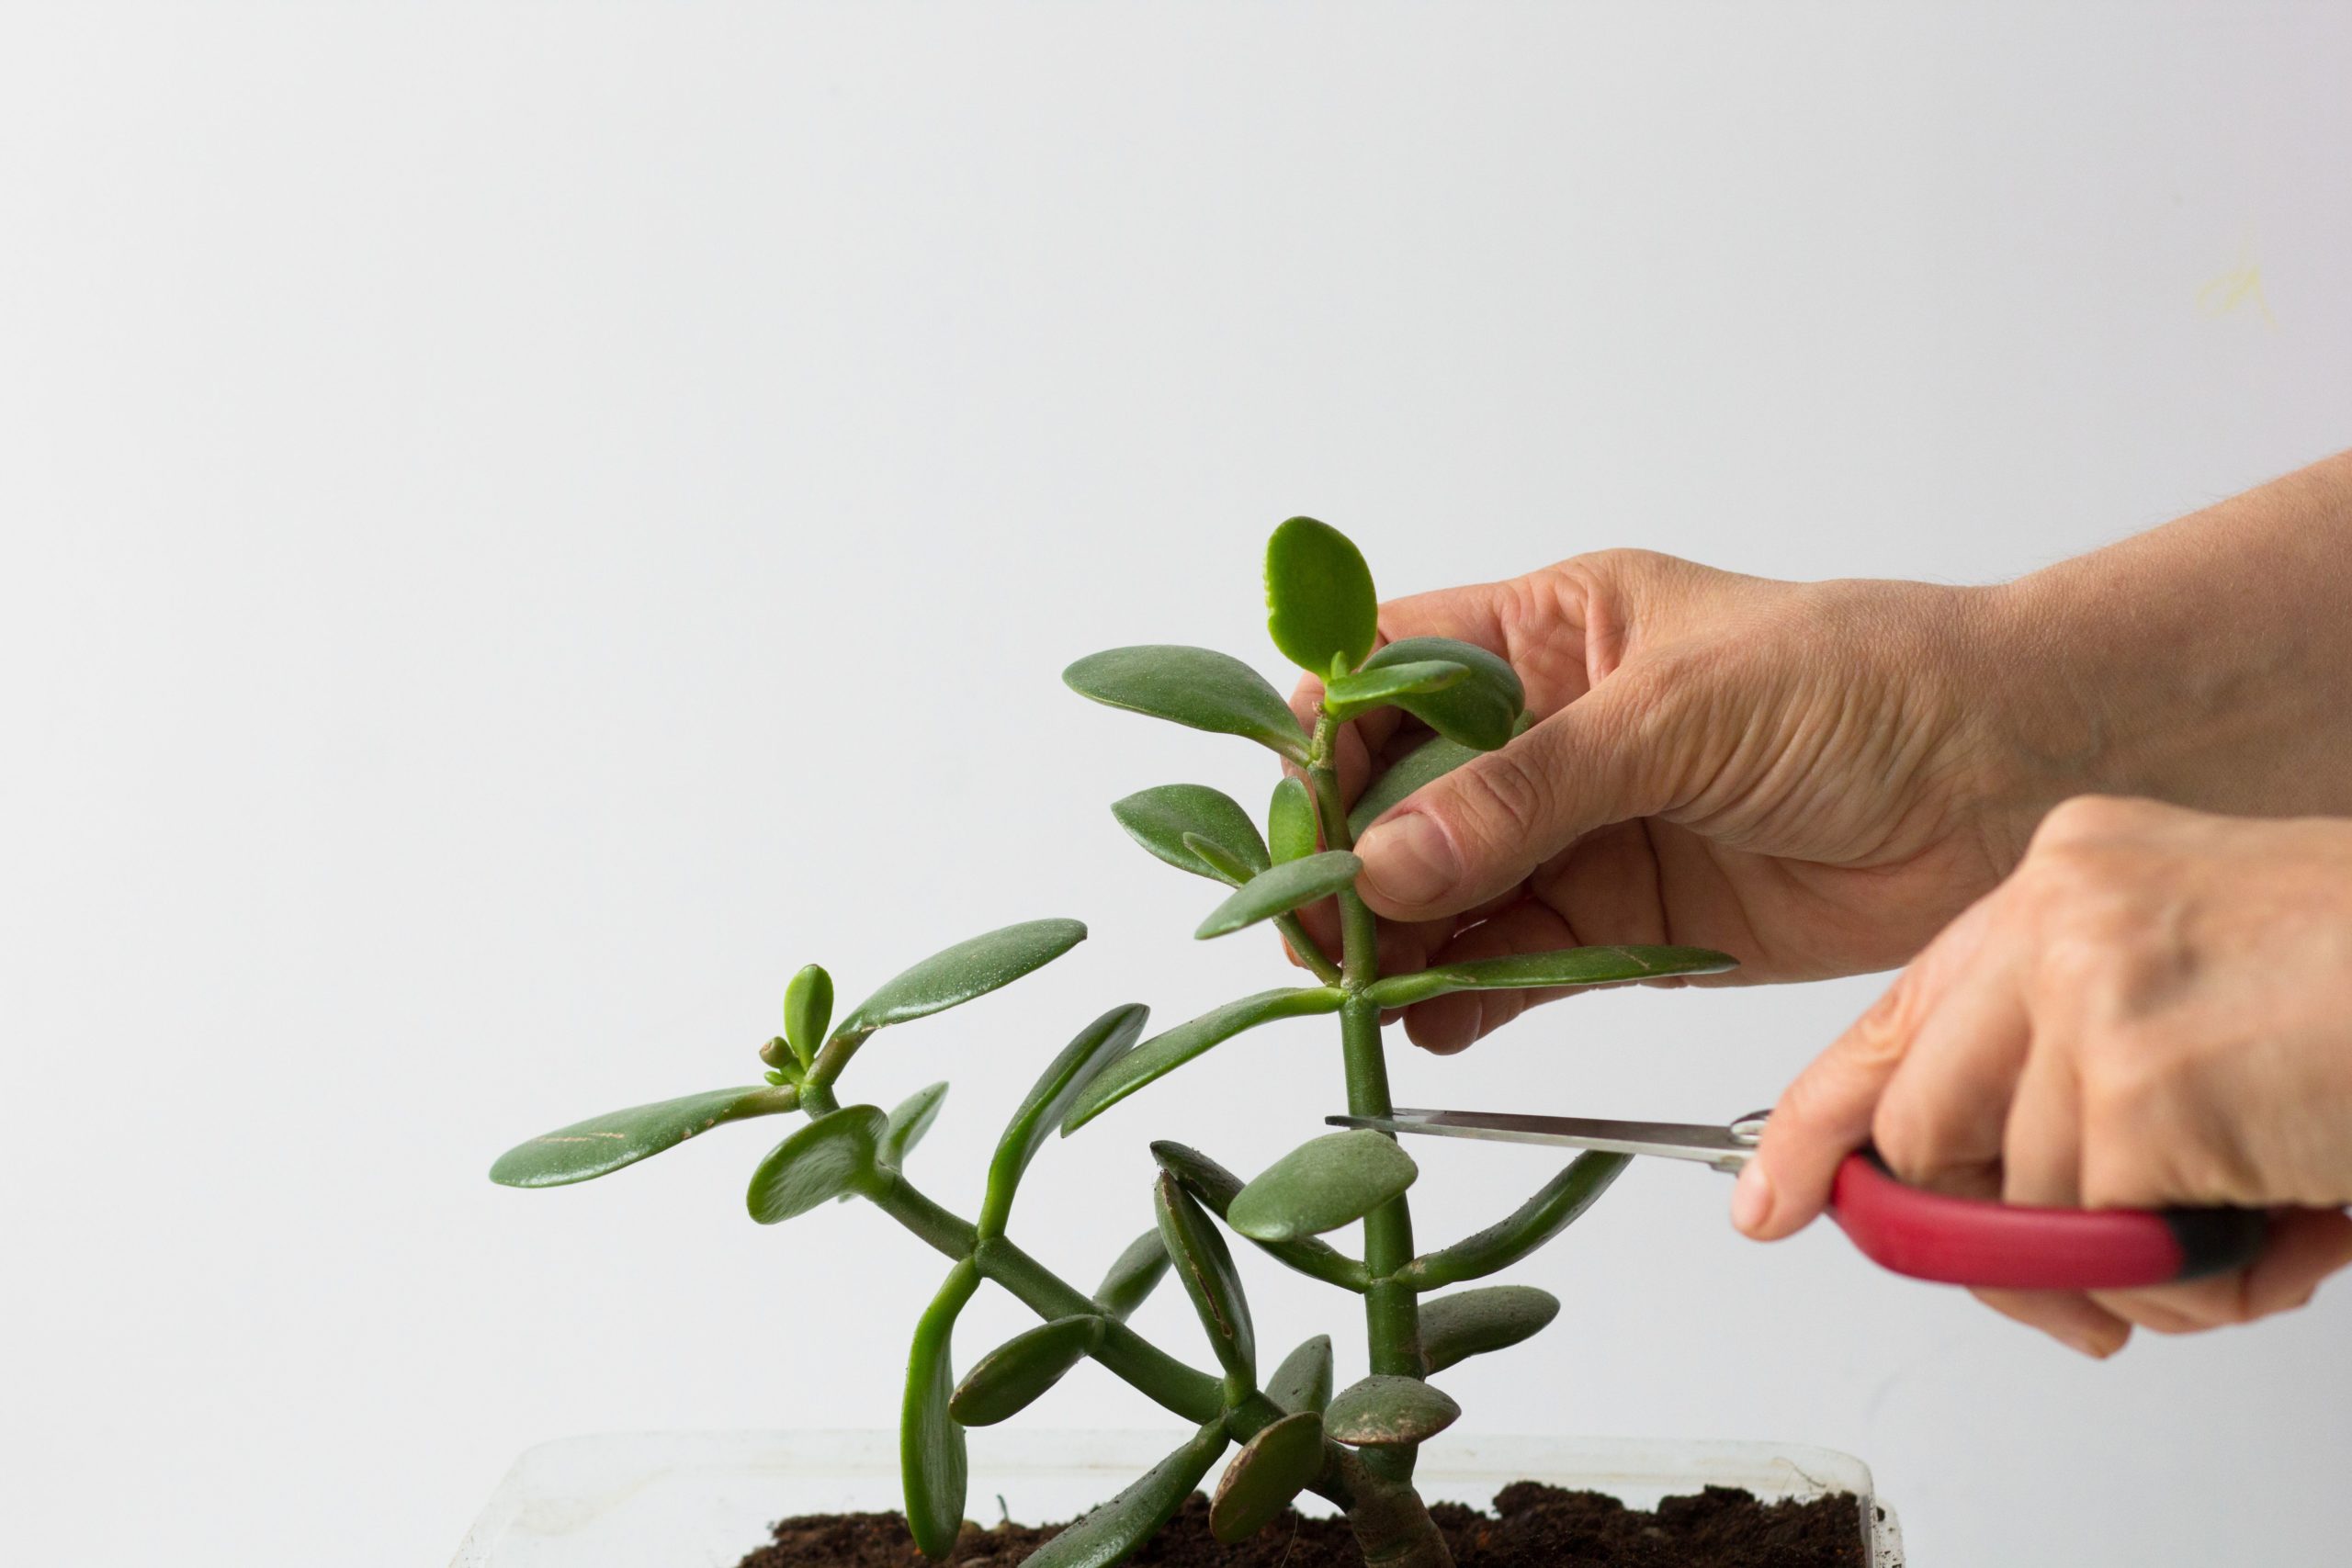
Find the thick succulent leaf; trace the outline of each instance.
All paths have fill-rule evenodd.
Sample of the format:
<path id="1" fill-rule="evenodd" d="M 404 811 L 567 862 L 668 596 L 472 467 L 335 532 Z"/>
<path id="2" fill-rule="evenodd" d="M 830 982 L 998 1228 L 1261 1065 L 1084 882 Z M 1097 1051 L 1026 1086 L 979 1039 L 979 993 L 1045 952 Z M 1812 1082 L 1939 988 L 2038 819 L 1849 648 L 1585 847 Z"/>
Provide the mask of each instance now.
<path id="1" fill-rule="evenodd" d="M 1386 700 L 1420 718 L 1442 737 L 1482 751 L 1496 750 L 1510 740 L 1524 705 L 1523 685 L 1508 662 L 1491 651 L 1474 644 L 1443 637 L 1409 637 L 1386 645 L 1365 662 L 1363 675 L 1433 662 L 1453 663 L 1465 668 L 1465 677 L 1438 687 L 1398 693 Z"/>
<path id="2" fill-rule="evenodd" d="M 935 1120 L 950 1086 L 941 1080 L 915 1092 L 890 1111 L 876 1151 L 876 1165 L 892 1169 L 902 1168 L 909 1154 L 919 1144 Z M 838 1193 L 835 1202 L 848 1202 L 858 1195 L 854 1190 Z"/>
<path id="3" fill-rule="evenodd" d="M 1436 736 L 1394 763 L 1369 785 L 1349 813 L 1351 837 L 1360 837 L 1376 819 L 1414 793 L 1481 754 L 1477 749 Z"/>
<path id="4" fill-rule="evenodd" d="M 1257 741 L 1301 763 L 1307 755 L 1306 739 L 1288 705 L 1264 678 L 1244 662 L 1217 651 L 1177 645 L 1145 645 L 1111 649 L 1080 659 L 1063 672 L 1069 687 L 1095 701 L 1208 731 L 1238 735 Z"/>
<path id="5" fill-rule="evenodd" d="M 1221 844 L 1189 831 L 1182 837 L 1182 847 L 1205 867 L 1212 877 L 1234 887 L 1241 886 L 1268 866 L 1269 862 L 1250 860 L 1235 854 Z"/>
<path id="6" fill-rule="evenodd" d="M 1293 517 L 1277 527 L 1268 540 L 1265 572 L 1270 633 L 1277 648 L 1296 664 L 1317 676 L 1329 676 L 1335 668 L 1351 670 L 1363 661 L 1378 637 L 1378 605 L 1372 575 L 1358 547 L 1340 531 L 1312 518 Z"/>
<path id="7" fill-rule="evenodd" d="M 980 1359 L 956 1389 L 947 1407 L 954 1421 L 966 1427 L 996 1424 L 1018 1413 L 1057 1383 L 1069 1370 L 1101 1345 L 1108 1322 L 1099 1315 L 1076 1315 L 1051 1320 L 1022 1333 Z"/>
<path id="8" fill-rule="evenodd" d="M 797 1100 L 794 1089 L 764 1084 L 716 1090 L 608 1112 L 536 1137 L 500 1156 L 489 1173 L 492 1180 L 513 1187 L 534 1188 L 567 1184 L 602 1176 L 663 1151 L 707 1129 L 725 1122 L 794 1110 Z"/>
<path id="9" fill-rule="evenodd" d="M 1265 1393 L 1278 1405 L 1288 1412 L 1320 1412 L 1329 1404 L 1333 1390 L 1333 1348 L 1329 1336 L 1317 1336 L 1302 1343 L 1286 1356 L 1265 1383 Z"/>
<path id="10" fill-rule="evenodd" d="M 1403 698 L 1441 691 L 1463 681 L 1472 673 L 1468 666 L 1445 660 L 1427 660 L 1407 662 L 1388 661 L 1376 668 L 1369 667 L 1348 675 L 1332 677 L 1325 682 L 1324 709 L 1343 722 L 1381 705 L 1403 705 Z"/>
<path id="11" fill-rule="evenodd" d="M 1145 1041 L 1096 1074 L 1077 1096 L 1061 1124 L 1065 1136 L 1141 1088 L 1241 1032 L 1279 1019 L 1337 1011 L 1345 998 L 1336 987 L 1277 988 L 1238 999 Z"/>
<path id="12" fill-rule="evenodd" d="M 1095 1074 L 1133 1047 L 1148 1016 L 1148 1010 L 1137 1003 L 1114 1008 L 1091 1023 L 1068 1044 L 1035 1083 L 1007 1125 L 989 1165 L 986 1194 L 978 1226 L 982 1236 L 1001 1235 L 1009 1219 L 1017 1187 L 1028 1165 Z"/>
<path id="13" fill-rule="evenodd" d="M 931 1015 L 992 992 L 1064 954 L 1087 936 L 1083 923 L 1068 919 L 1048 919 L 1012 925 L 967 940 L 932 955 L 896 976 L 866 998 L 835 1031 L 836 1039 L 861 1040 L 879 1028 Z"/>
<path id="14" fill-rule="evenodd" d="M 1318 842 L 1317 822 L 1312 795 L 1305 782 L 1295 776 L 1284 776 L 1274 788 L 1270 804 L 1267 840 L 1272 861 L 1277 863 L 1301 860 L 1317 852 Z"/>
<path id="15" fill-rule="evenodd" d="M 1477 1289 L 1421 1302 L 1419 1322 L 1425 1374 L 1433 1374 L 1471 1356 L 1503 1348 L 1527 1339 L 1547 1325 L 1557 1314 L 1561 1303 L 1548 1292 L 1530 1286 L 1504 1285 Z"/>
<path id="16" fill-rule="evenodd" d="M 1113 1321 L 1123 1321 L 1148 1298 L 1170 1267 L 1170 1259 L 1163 1238 L 1156 1225 L 1134 1240 L 1114 1261 L 1091 1296 L 1096 1305 Z"/>
<path id="17" fill-rule="evenodd" d="M 1237 1232 L 1256 1241 L 1285 1241 L 1331 1231 L 1360 1219 L 1408 1189 L 1419 1173 L 1415 1163 L 1393 1137 L 1368 1129 L 1321 1135 L 1291 1151 L 1246 1186 L 1233 1200 L 1225 1218 Z"/>
<path id="18" fill-rule="evenodd" d="M 1212 786 L 1193 784 L 1171 784 L 1140 791 L 1113 804 L 1113 815 L 1134 840 L 1160 860 L 1187 873 L 1229 883 L 1236 881 L 1185 843 L 1187 836 L 1202 839 L 1223 852 L 1225 860 L 1248 867 L 1241 880 L 1270 864 L 1267 847 L 1242 806 Z"/>
<path id="19" fill-rule="evenodd" d="M 1255 1337 L 1240 1280 L 1229 1250 L 1216 1224 L 1173 1174 L 1163 1171 L 1155 1187 L 1159 1228 L 1170 1256 L 1231 1386 L 1255 1387 Z"/>
<path id="20" fill-rule="evenodd" d="M 1023 1561 L 1021 1568 L 1109 1568 L 1124 1560 L 1170 1519 L 1204 1477 L 1228 1442 L 1221 1417 L 1204 1424 L 1185 1444 L 1106 1503 L 1080 1518 Z"/>
<path id="21" fill-rule="evenodd" d="M 1162 1140 L 1149 1145 L 1156 1161 L 1215 1214 L 1223 1219 L 1244 1185 L 1239 1178 L 1208 1156 L 1183 1145 Z M 1347 1257 L 1319 1238 L 1306 1237 L 1283 1242 L 1254 1242 L 1261 1250 L 1302 1273 L 1360 1293 L 1367 1289 L 1368 1276 L 1362 1261 Z"/>
<path id="22" fill-rule="evenodd" d="M 902 1167 L 906 1157 L 933 1126 L 949 1089 L 949 1083 L 940 1080 L 914 1092 L 889 1112 L 878 1149 L 879 1163 L 895 1168 Z"/>
<path id="23" fill-rule="evenodd" d="M 1450 1396 L 1417 1378 L 1374 1374 L 1336 1393 L 1323 1414 L 1324 1430 L 1338 1441 L 1363 1446 L 1408 1445 L 1424 1441 L 1451 1426 L 1460 1414 L 1460 1407 Z"/>
<path id="24" fill-rule="evenodd" d="M 900 1421 L 900 1463 L 907 1520 L 918 1548 L 926 1556 L 938 1561 L 948 1555 L 962 1528 L 968 1472 L 963 1430 L 949 1413 L 953 1383 L 950 1343 L 955 1321 L 981 1281 L 978 1267 L 967 1258 L 956 1263 L 918 1323 L 910 1354 Z"/>
<path id="25" fill-rule="evenodd" d="M 1583 986 L 1723 972 L 1736 966 L 1736 960 L 1720 952 L 1688 946 L 1590 946 L 1442 965 L 1377 980 L 1368 988 L 1372 999 L 1384 1009 L 1402 1007 L 1454 991 Z"/>
<path id="26" fill-rule="evenodd" d="M 1227 1546 L 1238 1544 L 1268 1525 L 1320 1473 L 1324 1461 L 1324 1441 L 1321 1416 L 1310 1411 L 1269 1423 L 1246 1443 L 1227 1468 L 1212 1501 L 1208 1522 L 1214 1538 Z"/>
<path id="27" fill-rule="evenodd" d="M 1195 937 L 1204 940 L 1226 934 L 1317 902 L 1351 886 L 1362 868 L 1362 863 L 1352 852 L 1330 850 L 1289 862 L 1262 872 L 1233 891 L 1197 928 Z"/>
<path id="28" fill-rule="evenodd" d="M 1500 1222 L 1437 1251 L 1415 1259 L 1402 1272 L 1416 1290 L 1426 1291 L 1492 1274 L 1520 1260 L 1554 1237 L 1582 1214 L 1630 1164 L 1630 1155 L 1590 1152 L 1579 1156 L 1528 1201 Z"/>
<path id="29" fill-rule="evenodd" d="M 775 1224 L 805 1213 L 828 1200 L 855 1191 L 873 1176 L 888 1120 L 881 1109 L 867 1104 L 843 1107 L 812 1120 L 775 1146 L 755 1169 L 747 1194 L 747 1208 L 760 1224 Z"/>
<path id="30" fill-rule="evenodd" d="M 834 1002 L 834 987 L 829 973 L 820 965 L 810 964 L 797 972 L 787 986 L 784 1005 L 786 1043 L 804 1069 L 812 1063 L 829 1031 Z"/>

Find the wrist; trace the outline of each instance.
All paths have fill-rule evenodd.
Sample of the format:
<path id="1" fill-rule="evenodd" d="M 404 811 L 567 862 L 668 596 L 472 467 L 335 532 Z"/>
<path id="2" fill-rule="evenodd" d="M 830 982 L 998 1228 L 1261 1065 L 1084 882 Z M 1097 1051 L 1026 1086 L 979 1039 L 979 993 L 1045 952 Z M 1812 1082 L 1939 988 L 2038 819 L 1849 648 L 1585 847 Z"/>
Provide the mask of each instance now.
<path id="1" fill-rule="evenodd" d="M 1993 717 L 2012 766 L 2008 791 L 2020 807 L 2040 811 L 2074 794 L 2143 796 L 2214 812 L 2271 816 L 2352 812 L 2352 773 L 2342 761 L 2352 738 L 2352 630 L 2340 605 L 2352 535 L 2341 519 L 2299 516 L 2308 473 L 2109 547 L 1984 592 L 1986 621 L 2001 670 Z"/>

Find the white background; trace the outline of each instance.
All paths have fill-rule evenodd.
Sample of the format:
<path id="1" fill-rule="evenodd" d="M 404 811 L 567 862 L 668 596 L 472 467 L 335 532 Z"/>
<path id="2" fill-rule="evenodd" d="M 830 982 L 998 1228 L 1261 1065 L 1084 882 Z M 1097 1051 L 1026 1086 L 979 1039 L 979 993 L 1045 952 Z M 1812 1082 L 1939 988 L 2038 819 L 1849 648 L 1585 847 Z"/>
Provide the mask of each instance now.
<path id="1" fill-rule="evenodd" d="M 1213 892 L 1144 858 L 1102 807 L 1142 784 L 1193 777 L 1257 800 L 1272 775 L 1254 748 L 1091 708 L 1057 684 L 1069 657 L 1125 640 L 1197 640 L 1277 667 L 1261 632 L 1255 554 L 1272 523 L 1308 510 L 1352 532 L 1390 592 L 1513 572 L 1583 548 L 1636 543 L 1763 574 L 1996 580 L 2178 513 L 2345 445 L 2352 400 L 2352 9 L 2335 7 L 541 6 L 13 8 L 0 24 L 0 981 L 6 1544 L 11 1562 L 436 1562 L 515 1451 L 546 1437 L 605 1428 L 888 1424 L 910 1326 L 942 1263 L 856 1208 L 761 1231 L 740 1206 L 767 1129 L 730 1131 L 605 1184 L 526 1195 L 482 1179 L 505 1145 L 593 1111 L 749 1078 L 791 969 L 821 959 L 854 997 L 933 947 L 1018 918 L 1082 915 L 1094 940 L 1020 988 L 868 1046 L 851 1089 L 887 1102 L 936 1077 L 957 1086 L 916 1174 L 964 1206 L 1001 1115 L 1078 1022 L 1133 997 L 1170 1021 L 1284 976 L 1262 942 L 1186 940 Z M 1850 1449 L 1873 1462 L 1926 1566 L 2319 1561 L 2352 1529 L 2352 1291 L 2274 1325 L 2083 1362 L 1950 1293 L 1879 1275 L 1826 1232 L 1762 1250 L 1730 1235 L 1718 1177 L 1642 1168 L 1574 1234 L 1518 1272 L 1566 1303 L 1540 1345 L 1450 1378 L 1480 1429 L 1773 1437 Z M 1711 1117 L 1764 1103 L 1878 983 L 1768 992 L 1609 995 L 1546 1012 L 1461 1061 L 1398 1060 L 1400 1099 Z M 1320 1025 L 1296 1022 L 1226 1048 L 1038 1162 L 1017 1232 L 1083 1280 L 1148 1220 L 1146 1137 L 1184 1135 L 1247 1172 L 1311 1132 L 1340 1089 Z M 1427 1150 L 1420 1227 L 1438 1240 L 1491 1218 L 1552 1168 L 1538 1153 Z M 1320 1289 L 1256 1268 L 1261 1337 L 1276 1349 L 1346 1314 Z M 1150 1424 L 1140 1399 L 1085 1371 L 1037 1413 L 1052 1425 Z M 966 1359 L 1021 1319 L 991 1295 L 966 1321 Z M 1177 1296 L 1145 1317 L 1198 1359 Z"/>

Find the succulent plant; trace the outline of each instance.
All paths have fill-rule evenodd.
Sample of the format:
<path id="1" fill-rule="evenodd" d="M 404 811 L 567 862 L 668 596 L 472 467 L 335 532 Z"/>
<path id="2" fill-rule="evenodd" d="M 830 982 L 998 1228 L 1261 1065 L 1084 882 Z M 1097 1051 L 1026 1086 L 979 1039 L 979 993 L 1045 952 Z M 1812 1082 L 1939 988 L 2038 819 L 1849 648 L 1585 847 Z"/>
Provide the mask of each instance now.
<path id="1" fill-rule="evenodd" d="M 1355 891 L 1354 835 L 1374 817 L 1465 759 L 1508 743 L 1522 721 L 1521 683 L 1492 650 L 1436 637 L 1380 644 L 1374 581 L 1360 552 L 1336 529 L 1302 516 L 1276 528 L 1265 556 L 1270 632 L 1282 654 L 1322 681 L 1324 694 L 1311 732 L 1255 669 L 1225 654 L 1178 645 L 1117 648 L 1072 663 L 1065 682 L 1093 701 L 1261 744 L 1286 763 L 1262 828 L 1231 797 L 1200 784 L 1165 784 L 1112 807 L 1125 832 L 1159 860 L 1228 889 L 1196 931 L 1204 940 L 1271 922 L 1316 982 L 1261 990 L 1148 1037 L 1146 1008 L 1122 1004 L 1087 1024 L 1045 1068 L 999 1139 L 977 1217 L 953 1214 L 911 1184 L 906 1160 L 941 1110 L 945 1084 L 921 1089 L 891 1109 L 841 1101 L 837 1085 L 873 1035 L 986 996 L 1066 953 L 1087 935 L 1075 919 L 1036 919 L 978 936 L 927 958 L 882 986 L 836 1023 L 831 976 L 810 964 L 786 986 L 784 1032 L 762 1047 L 765 1081 L 615 1111 L 529 1140 L 496 1161 L 492 1179 L 511 1187 L 550 1187 L 609 1174 L 724 1122 L 799 1111 L 807 1120 L 759 1161 L 746 1198 L 753 1220 L 776 1224 L 833 1199 L 867 1201 L 950 1260 L 945 1278 L 915 1323 L 900 1420 L 906 1519 L 922 1551 L 944 1557 L 966 1519 L 966 1431 L 1018 1415 L 1082 1360 L 1093 1359 L 1194 1428 L 1159 1464 L 1033 1553 L 1031 1568 L 1107 1568 L 1160 1528 L 1233 1444 L 1209 1517 L 1220 1540 L 1243 1540 L 1307 1491 L 1344 1511 L 1370 1561 L 1390 1568 L 1445 1568 L 1448 1551 L 1411 1482 L 1417 1450 L 1461 1414 L 1430 1378 L 1463 1359 L 1526 1340 L 1556 1315 L 1558 1302 L 1525 1284 L 1447 1290 L 1505 1269 L 1566 1229 L 1617 1177 L 1626 1156 L 1584 1153 L 1497 1224 L 1446 1247 L 1417 1252 L 1408 1204 L 1416 1163 L 1388 1134 L 1361 1129 L 1315 1136 L 1247 1182 L 1194 1148 L 1152 1144 L 1151 1226 L 1125 1247 L 1091 1293 L 1061 1279 L 1012 1239 L 1010 1222 L 1022 1178 L 1046 1144 L 1243 1033 L 1285 1017 L 1336 1016 L 1349 1111 L 1376 1118 L 1391 1111 L 1381 1028 L 1383 1011 L 1460 989 L 1587 986 L 1722 971 L 1725 954 L 1690 947 L 1586 947 L 1380 975 L 1374 917 Z M 1331 1339 L 1313 1337 L 1265 1371 L 1227 1232 L 1280 1263 L 1362 1298 L 1370 1354 L 1366 1376 L 1335 1391 Z M 1340 725 L 1383 705 L 1404 709 L 1435 733 L 1349 806 L 1333 759 Z M 1171 1268 L 1196 1311 L 1215 1370 L 1191 1365 L 1137 1334 L 1125 1321 Z M 1010 1292 L 1041 1320 L 954 1374 L 951 1341 L 957 1316 L 984 1283 Z M 1298 913 L 1336 899 L 1340 951 L 1327 953 Z M 1360 1257 L 1326 1238 L 1361 1222 Z"/>

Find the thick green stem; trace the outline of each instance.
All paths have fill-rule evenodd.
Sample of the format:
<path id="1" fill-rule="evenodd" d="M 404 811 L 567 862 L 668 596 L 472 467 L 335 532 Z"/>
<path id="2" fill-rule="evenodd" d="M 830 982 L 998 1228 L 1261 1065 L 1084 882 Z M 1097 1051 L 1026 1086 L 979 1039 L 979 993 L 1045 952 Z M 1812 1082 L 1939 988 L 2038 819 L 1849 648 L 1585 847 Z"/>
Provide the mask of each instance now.
<path id="1" fill-rule="evenodd" d="M 1294 954 L 1325 985 L 1339 985 L 1342 978 L 1341 969 L 1333 963 L 1295 914 L 1277 917 L 1275 923 Z"/>
<path id="2" fill-rule="evenodd" d="M 981 1272 L 1046 1319 L 1100 1313 L 1091 1299 L 1003 1236 L 982 1241 L 975 1225 L 939 1206 L 895 1171 L 866 1196 L 918 1237 L 949 1258 L 974 1259 Z M 1225 1410 L 1220 1380 L 1169 1357 L 1124 1324 L 1113 1322 L 1093 1355 L 1104 1367 L 1165 1407 L 1198 1425 Z"/>
<path id="3" fill-rule="evenodd" d="M 1374 1282 L 1364 1298 L 1372 1371 L 1375 1373 L 1417 1378 L 1423 1376 L 1417 1296 L 1410 1283 L 1398 1276 L 1415 1254 L 1409 1208 L 1402 1194 L 1365 1216 L 1365 1264 Z M 1357 1116 L 1385 1117 L 1392 1111 L 1377 1004 L 1363 993 L 1379 976 L 1376 919 L 1359 896 L 1351 887 L 1339 894 L 1343 940 L 1342 987 L 1350 995 L 1340 1013 L 1349 1111 Z M 1317 721 L 1307 772 L 1327 848 L 1345 850 L 1353 846 L 1333 760 L 1338 724 L 1327 713 Z M 1363 1461 L 1375 1479 L 1399 1484 L 1408 1483 L 1417 1452 L 1411 1445 L 1365 1450 Z"/>
<path id="4" fill-rule="evenodd" d="M 865 1195 L 917 1237 L 951 1258 L 971 1258 L 980 1272 L 1046 1319 L 1100 1313 L 1093 1301 L 1002 1235 L 982 1240 L 976 1225 L 943 1208 L 894 1171 Z M 1261 1393 L 1253 1393 L 1237 1405 L 1227 1406 L 1221 1380 L 1170 1357 L 1123 1323 L 1112 1321 L 1092 1358 L 1140 1392 L 1187 1420 L 1201 1424 L 1222 1415 L 1234 1439 L 1245 1442 L 1266 1426 L 1288 1414 Z M 1330 1443 L 1325 1471 L 1311 1488 L 1341 1508 L 1351 1507 L 1364 1481 L 1344 1461 L 1347 1450 Z"/>
<path id="5" fill-rule="evenodd" d="M 1369 1462 L 1379 1450 L 1366 1450 L 1346 1464 L 1351 1501 L 1341 1506 L 1369 1568 L 1453 1568 L 1449 1547 L 1409 1481 L 1385 1481 L 1370 1472 Z"/>

